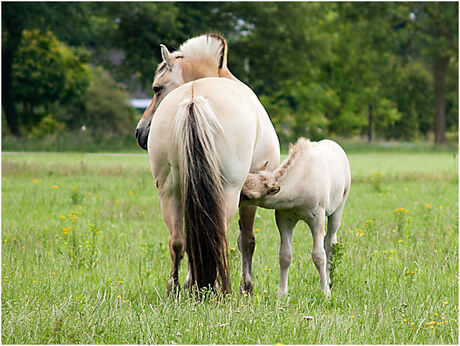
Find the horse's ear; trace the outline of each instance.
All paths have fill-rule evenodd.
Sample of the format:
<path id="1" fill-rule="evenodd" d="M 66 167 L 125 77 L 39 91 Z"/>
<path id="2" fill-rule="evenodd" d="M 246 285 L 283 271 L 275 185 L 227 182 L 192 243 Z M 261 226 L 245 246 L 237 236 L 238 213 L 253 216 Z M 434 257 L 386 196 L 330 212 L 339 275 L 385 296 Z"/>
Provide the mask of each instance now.
<path id="1" fill-rule="evenodd" d="M 160 43 L 161 54 L 163 59 L 169 67 L 171 67 L 174 59 L 169 51 L 165 45 L 161 44 Z"/>

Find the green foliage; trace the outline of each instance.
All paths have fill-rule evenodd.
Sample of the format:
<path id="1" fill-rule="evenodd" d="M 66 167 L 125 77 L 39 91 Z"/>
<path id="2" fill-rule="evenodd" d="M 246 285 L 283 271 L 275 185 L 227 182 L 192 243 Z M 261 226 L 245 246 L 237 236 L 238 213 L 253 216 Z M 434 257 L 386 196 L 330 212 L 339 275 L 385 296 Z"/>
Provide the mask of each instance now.
<path id="1" fill-rule="evenodd" d="M 38 30 L 24 30 L 21 42 L 14 58 L 13 71 L 13 87 L 15 99 L 23 104 L 22 120 L 24 125 L 32 125 L 38 122 L 52 105 L 57 102 L 64 104 L 68 103 L 84 94 L 89 85 L 90 73 L 88 67 L 82 62 L 81 55 L 83 54 L 81 48 L 79 52 L 80 56 L 76 55 L 73 49 L 58 41 L 51 32 L 42 33 Z M 38 106 L 43 106 L 45 111 L 37 111 Z"/>
<path id="2" fill-rule="evenodd" d="M 68 130 L 66 124 L 57 120 L 53 114 L 49 114 L 44 116 L 38 124 L 32 128 L 30 136 L 34 138 L 43 138 L 49 136 L 55 137 L 56 135 L 60 135 L 64 134 L 65 135 Z"/>
<path id="3" fill-rule="evenodd" d="M 337 277 L 337 271 L 340 264 L 341 263 L 344 252 L 344 246 L 342 243 L 338 242 L 336 243 L 331 245 L 332 255 L 330 261 L 330 265 L 329 269 L 330 275 L 331 288 L 334 285 Z"/>
<path id="4" fill-rule="evenodd" d="M 100 68 L 94 68 L 91 72 L 91 82 L 89 88 L 82 98 L 78 100 L 74 103 L 61 114 L 61 118 L 65 122 L 70 125 L 71 129 L 78 130 L 84 125 L 86 129 L 91 136 L 103 136 L 107 137 L 126 136 L 133 136 L 134 130 L 138 121 L 138 113 L 135 108 L 128 104 L 129 97 L 127 93 L 113 80 L 111 76 Z"/>
<path id="5" fill-rule="evenodd" d="M 180 3 L 133 3 L 2 3 L 2 52 L 7 62 L 15 59 L 11 88 L 14 93 L 13 107 L 3 101 L 8 126 L 14 128 L 14 116 L 10 109 L 16 107 L 21 116 L 19 124 L 26 127 L 37 124 L 44 115 L 52 113 L 73 130 L 86 120 L 83 106 L 90 73 L 87 64 L 102 66 L 132 94 L 142 92 L 150 95 L 154 71 L 161 58 L 158 46 L 162 43 L 174 50 L 189 37 L 207 32 L 222 32 L 229 41 L 228 64 L 231 71 L 254 90 L 266 107 L 284 143 L 302 135 L 316 139 L 332 136 L 352 137 L 366 135 L 368 128 L 368 111 L 371 106 L 374 110 L 373 136 L 382 139 L 415 140 L 431 138 L 434 129 L 436 85 L 433 72 L 439 61 L 448 61 L 445 76 L 445 94 L 438 97 L 446 102 L 445 112 L 448 137 L 455 140 L 458 130 L 458 3 L 320 3 L 316 2 Z M 2 83 L 8 86 L 8 63 L 3 63 Z"/>

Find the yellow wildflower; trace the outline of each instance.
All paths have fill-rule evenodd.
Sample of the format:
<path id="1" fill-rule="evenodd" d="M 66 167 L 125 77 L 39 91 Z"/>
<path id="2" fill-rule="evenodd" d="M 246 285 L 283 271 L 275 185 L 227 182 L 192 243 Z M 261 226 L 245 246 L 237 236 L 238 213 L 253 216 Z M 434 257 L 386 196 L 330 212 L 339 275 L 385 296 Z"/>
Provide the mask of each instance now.
<path id="1" fill-rule="evenodd" d="M 434 313 L 435 318 L 437 315 L 438 317 L 438 313 Z"/>
<path id="2" fill-rule="evenodd" d="M 425 208 L 431 210 L 432 208 L 432 206 L 428 203 L 426 203 L 425 206 Z"/>
<path id="3" fill-rule="evenodd" d="M 403 322 L 406 323 L 407 321 L 407 319 L 403 319 Z"/>
<path id="4" fill-rule="evenodd" d="M 400 239 L 396 242 L 401 243 L 403 241 Z"/>
<path id="5" fill-rule="evenodd" d="M 121 296 L 119 295 L 117 295 L 117 299 L 121 299 Z"/>
<path id="6" fill-rule="evenodd" d="M 57 189 L 60 187 L 57 185 L 52 185 L 52 189 Z"/>
<path id="7" fill-rule="evenodd" d="M 40 183 L 39 182 L 39 180 L 35 178 L 34 180 L 33 178 L 33 183 L 36 184 Z"/>
<path id="8" fill-rule="evenodd" d="M 78 188 L 75 184 L 75 186 L 73 186 L 72 190 L 74 190 L 74 191 L 78 190 Z"/>
<path id="9" fill-rule="evenodd" d="M 61 215 L 60 218 L 60 219 L 65 220 L 66 219 L 65 215 Z"/>
<path id="10" fill-rule="evenodd" d="M 133 190 L 129 190 L 128 194 L 129 192 L 129 196 L 130 194 L 132 197 L 133 193 Z"/>

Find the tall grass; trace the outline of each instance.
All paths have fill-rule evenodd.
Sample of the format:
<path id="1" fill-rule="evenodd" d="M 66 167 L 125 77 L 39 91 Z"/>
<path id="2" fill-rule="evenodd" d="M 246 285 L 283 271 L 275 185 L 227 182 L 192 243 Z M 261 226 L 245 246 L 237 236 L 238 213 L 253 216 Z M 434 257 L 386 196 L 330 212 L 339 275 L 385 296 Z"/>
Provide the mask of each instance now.
<path id="1" fill-rule="evenodd" d="M 2 155 L 2 342 L 6 344 L 39 343 L 96 343 L 111 344 L 134 343 L 192 343 L 338 344 L 421 344 L 458 343 L 458 158 L 450 153 L 374 154 L 359 153 L 350 155 L 353 179 L 351 191 L 338 236 L 343 256 L 334 270 L 334 286 L 331 299 L 327 300 L 321 294 L 318 275 L 310 256 L 312 241 L 308 227 L 303 222 L 297 225 L 294 235 L 294 258 L 289 277 L 289 296 L 277 299 L 279 237 L 272 210 L 259 210 L 254 224 L 256 243 L 253 266 L 255 290 L 251 297 L 237 293 L 240 277 L 240 255 L 237 248 L 238 227 L 236 217 L 228 231 L 232 287 L 236 291 L 225 300 L 210 299 L 201 302 L 187 295 L 172 297 L 166 295 L 165 289 L 170 269 L 168 249 L 168 231 L 162 220 L 157 192 L 149 170 L 147 156 L 118 157 L 84 154 Z M 185 280 L 186 264 L 185 260 L 180 272 L 181 283 Z M 376 184 L 373 172 L 379 172 L 380 180 Z"/>

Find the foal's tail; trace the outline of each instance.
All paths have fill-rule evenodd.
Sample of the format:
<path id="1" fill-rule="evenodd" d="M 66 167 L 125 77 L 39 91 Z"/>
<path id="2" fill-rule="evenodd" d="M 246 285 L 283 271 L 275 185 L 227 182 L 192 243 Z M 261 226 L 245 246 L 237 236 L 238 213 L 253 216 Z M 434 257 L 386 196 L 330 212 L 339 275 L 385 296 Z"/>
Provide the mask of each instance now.
<path id="1" fill-rule="evenodd" d="M 200 96 L 196 96 L 192 99 L 185 100 L 180 106 L 174 121 L 174 133 L 177 147 L 179 148 L 182 204 L 185 222 L 186 248 L 191 269 L 192 284 L 197 284 L 198 288 L 204 288 L 213 287 L 217 278 L 220 282 L 220 287 L 223 293 L 231 293 L 229 271 L 225 219 L 223 189 L 222 183 L 223 178 L 220 172 L 219 160 L 214 139 L 215 135 L 220 135 L 222 130 L 216 116 L 207 100 Z"/>

